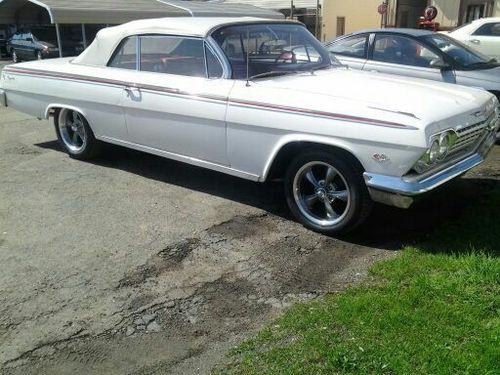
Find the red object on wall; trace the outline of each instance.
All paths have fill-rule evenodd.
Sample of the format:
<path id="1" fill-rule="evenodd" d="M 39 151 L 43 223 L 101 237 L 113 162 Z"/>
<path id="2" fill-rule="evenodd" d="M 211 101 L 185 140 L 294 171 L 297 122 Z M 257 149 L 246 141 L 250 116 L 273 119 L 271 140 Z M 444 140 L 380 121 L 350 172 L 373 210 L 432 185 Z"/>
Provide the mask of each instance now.
<path id="1" fill-rule="evenodd" d="M 385 3 L 383 3 L 379 5 L 377 10 L 379 14 L 384 15 L 382 14 L 386 14 L 388 9 L 388 5 Z"/>
<path id="2" fill-rule="evenodd" d="M 418 25 L 420 29 L 425 29 L 429 30 L 438 31 L 440 26 L 439 22 L 434 22 L 434 20 L 437 16 L 438 12 L 437 8 L 433 6 L 428 6 L 424 11 L 424 15 L 420 18 L 419 25 Z"/>

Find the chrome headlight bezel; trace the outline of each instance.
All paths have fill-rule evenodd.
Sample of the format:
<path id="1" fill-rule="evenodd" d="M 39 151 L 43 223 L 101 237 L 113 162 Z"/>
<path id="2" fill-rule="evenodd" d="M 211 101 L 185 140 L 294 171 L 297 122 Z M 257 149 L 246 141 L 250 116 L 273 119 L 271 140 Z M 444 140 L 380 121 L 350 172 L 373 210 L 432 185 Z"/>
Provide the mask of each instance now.
<path id="1" fill-rule="evenodd" d="M 448 129 L 432 135 L 429 142 L 430 146 L 422 156 L 415 164 L 413 168 L 417 173 L 424 173 L 446 159 L 450 150 L 456 141 L 458 137 L 457 133 L 452 129 Z"/>

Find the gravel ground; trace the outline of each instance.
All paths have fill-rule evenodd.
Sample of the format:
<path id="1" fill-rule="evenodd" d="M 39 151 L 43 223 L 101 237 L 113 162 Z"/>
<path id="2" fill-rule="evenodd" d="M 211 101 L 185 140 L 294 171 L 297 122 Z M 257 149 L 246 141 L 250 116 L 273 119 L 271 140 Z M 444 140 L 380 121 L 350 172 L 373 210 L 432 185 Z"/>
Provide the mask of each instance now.
<path id="1" fill-rule="evenodd" d="M 378 205 L 366 225 L 350 237 L 337 240 L 310 232 L 291 220 L 287 212 L 280 184 L 258 184 L 141 153 L 109 146 L 101 158 L 91 162 L 80 162 L 67 157 L 58 146 L 51 121 L 40 121 L 2 107 L 0 114 L 0 371 L 9 374 L 151 374 L 158 373 L 189 374 L 208 373 L 213 365 L 222 361 L 226 351 L 260 328 L 294 302 L 311 300 L 327 293 L 336 293 L 364 279 L 368 267 L 375 262 L 395 255 L 401 247 L 426 237 L 450 218 L 459 216 L 465 208 L 499 185 L 500 146 L 496 146 L 487 163 L 453 184 L 406 211 Z"/>

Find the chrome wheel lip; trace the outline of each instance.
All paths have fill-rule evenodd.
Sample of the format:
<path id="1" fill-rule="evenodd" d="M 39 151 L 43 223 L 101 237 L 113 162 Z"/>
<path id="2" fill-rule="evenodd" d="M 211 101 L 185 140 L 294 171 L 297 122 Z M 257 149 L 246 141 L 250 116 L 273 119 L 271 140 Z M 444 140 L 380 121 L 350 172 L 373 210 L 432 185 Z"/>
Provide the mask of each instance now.
<path id="1" fill-rule="evenodd" d="M 318 226 L 325 228 L 336 226 L 344 220 L 348 213 L 350 208 L 352 195 L 351 190 L 345 178 L 335 167 L 328 163 L 320 161 L 312 161 L 303 165 L 296 173 L 293 182 L 293 195 L 296 205 L 303 216 L 310 222 Z M 301 184 L 305 178 L 307 180 L 306 174 L 315 166 L 321 166 L 326 168 L 327 172 L 332 171 L 341 179 L 342 183 L 345 187 L 345 190 L 340 191 L 347 191 L 346 206 L 338 216 L 334 218 L 329 218 L 326 214 L 322 217 L 316 214 L 309 208 L 305 198 L 307 197 L 302 190 L 301 192 Z M 325 196 L 325 188 L 320 186 L 320 189 L 315 189 L 318 199 Z"/>
<path id="2" fill-rule="evenodd" d="M 70 152 L 76 154 L 85 149 L 87 143 L 88 137 L 84 124 L 83 116 L 78 112 L 68 109 L 62 109 L 59 114 L 58 121 L 59 133 L 64 144 Z"/>

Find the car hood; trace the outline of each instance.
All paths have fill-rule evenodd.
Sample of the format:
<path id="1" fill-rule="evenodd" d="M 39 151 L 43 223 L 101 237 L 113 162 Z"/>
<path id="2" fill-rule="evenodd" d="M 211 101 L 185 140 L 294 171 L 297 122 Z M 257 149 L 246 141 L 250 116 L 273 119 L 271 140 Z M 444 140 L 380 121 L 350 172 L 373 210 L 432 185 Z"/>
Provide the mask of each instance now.
<path id="1" fill-rule="evenodd" d="M 328 108 L 338 113 L 347 112 L 373 117 L 377 119 L 389 119 L 419 127 L 456 117 L 460 114 L 470 114 L 485 106 L 492 99 L 492 95 L 482 90 L 427 80 L 354 70 L 338 68 L 308 73 L 290 75 L 257 81 L 257 85 L 268 88 L 272 87 L 289 91 L 287 98 L 293 96 L 292 91 L 302 98 L 301 103 L 309 107 L 313 107 L 317 104 L 307 99 L 315 96 L 319 102 L 323 102 L 326 97 L 329 103 Z M 303 92 L 311 94 L 304 98 Z M 445 127 L 450 124 L 441 124 Z"/>
<path id="2" fill-rule="evenodd" d="M 500 90 L 500 66 L 494 68 L 488 69 L 473 70 L 461 71 L 456 71 L 457 77 L 465 78 L 475 80 L 485 81 L 491 83 L 493 82 L 498 83 L 499 87 L 496 89 Z"/>

